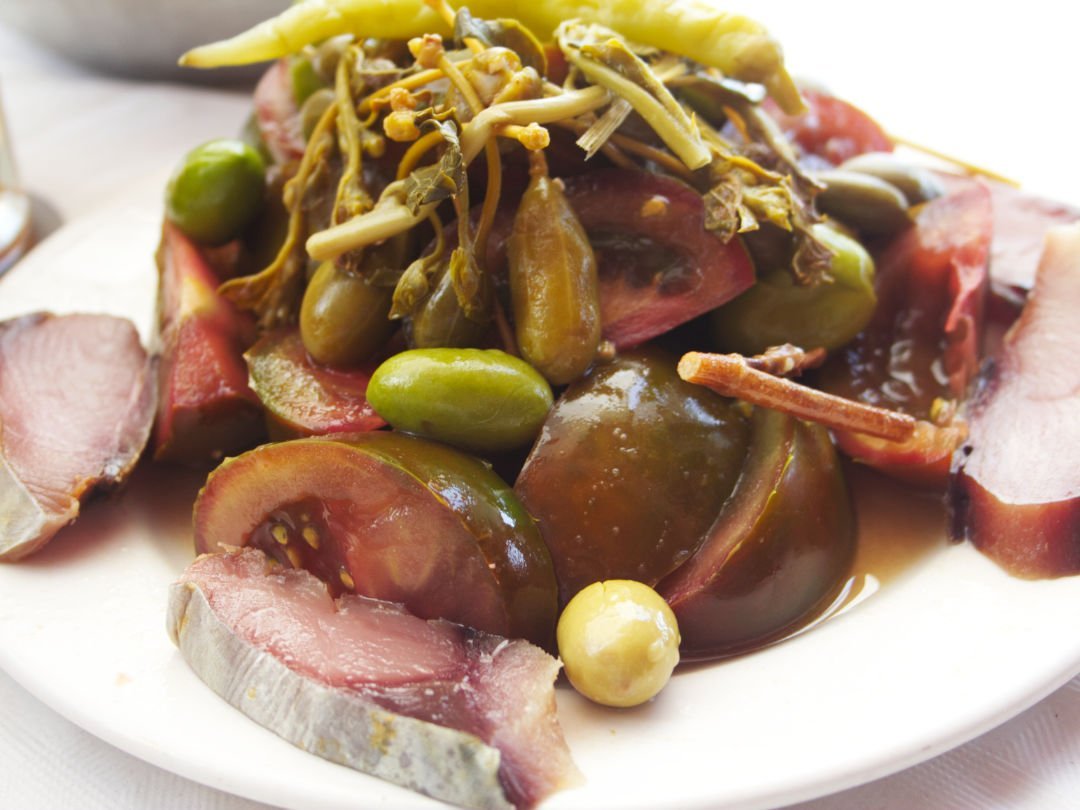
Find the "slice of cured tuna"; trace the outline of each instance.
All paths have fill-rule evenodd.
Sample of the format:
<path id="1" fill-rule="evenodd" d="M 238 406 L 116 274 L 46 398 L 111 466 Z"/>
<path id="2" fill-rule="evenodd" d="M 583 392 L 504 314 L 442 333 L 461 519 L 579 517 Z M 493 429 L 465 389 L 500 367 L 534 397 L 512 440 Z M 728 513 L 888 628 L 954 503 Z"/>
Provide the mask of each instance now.
<path id="1" fill-rule="evenodd" d="M 217 693 L 259 723 L 306 751 L 446 801 L 469 807 L 531 807 L 555 790 L 580 781 L 555 716 L 554 681 L 560 664 L 528 641 L 508 640 L 445 621 L 424 621 L 395 604 L 349 595 L 333 600 L 320 580 L 304 570 L 279 567 L 258 550 L 248 549 L 233 553 L 198 557 L 171 590 L 167 629 L 192 669 Z"/>
<path id="2" fill-rule="evenodd" d="M 1001 353 L 985 372 L 968 412 L 970 431 L 966 445 L 954 456 L 950 494 L 954 535 L 967 538 L 1009 572 L 1026 577 L 1045 577 L 1080 573 L 1080 464 L 1076 463 L 1080 439 L 1080 340 L 1075 323 L 1080 304 L 1080 223 L 1050 230 L 1033 289 L 1021 316 L 1006 336 Z"/>
<path id="3" fill-rule="evenodd" d="M 146 444 L 152 423 L 155 400 L 151 364 L 132 323 L 114 316 L 82 314 L 59 316 L 37 313 L 0 323 L 0 559 L 18 559 L 40 548 L 79 513 L 80 503 L 96 491 L 116 486 L 130 473 Z"/>

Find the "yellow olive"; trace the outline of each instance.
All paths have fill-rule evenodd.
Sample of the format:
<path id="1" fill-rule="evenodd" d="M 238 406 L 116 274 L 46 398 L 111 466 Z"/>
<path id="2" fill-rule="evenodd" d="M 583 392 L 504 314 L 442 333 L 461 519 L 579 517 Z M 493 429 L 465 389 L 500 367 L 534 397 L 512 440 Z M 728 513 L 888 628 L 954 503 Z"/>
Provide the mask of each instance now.
<path id="1" fill-rule="evenodd" d="M 646 584 L 629 580 L 610 580 L 591 584 L 576 594 L 563 611 L 557 626 L 558 650 L 570 682 L 584 696 L 600 704 L 617 707 L 635 706 L 650 700 L 666 685 L 679 659 L 680 634 L 675 616 L 662 597 Z"/>

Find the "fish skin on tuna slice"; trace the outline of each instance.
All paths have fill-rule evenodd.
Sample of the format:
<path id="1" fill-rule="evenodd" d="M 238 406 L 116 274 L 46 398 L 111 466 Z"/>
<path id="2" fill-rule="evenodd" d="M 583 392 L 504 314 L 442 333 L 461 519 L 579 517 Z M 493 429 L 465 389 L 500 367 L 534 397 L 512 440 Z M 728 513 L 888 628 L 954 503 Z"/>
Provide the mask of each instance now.
<path id="1" fill-rule="evenodd" d="M 1032 292 L 1018 321 L 1008 332 L 1000 355 L 983 371 L 978 389 L 968 407 L 969 434 L 966 444 L 954 455 L 949 495 L 954 537 L 968 540 L 1011 573 L 1028 578 L 1051 577 L 1080 573 L 1080 424 L 1080 337 L 1075 324 L 1080 305 L 1080 223 L 1050 229 Z"/>
<path id="2" fill-rule="evenodd" d="M 531 807 L 553 792 L 581 782 L 555 716 L 554 681 L 560 665 L 554 658 L 526 641 L 505 639 L 445 621 L 418 619 L 397 605 L 350 594 L 333 601 L 322 582 L 303 569 L 284 568 L 251 548 L 235 552 L 200 556 L 171 588 L 167 625 L 170 636 L 197 675 L 228 702 L 273 732 L 306 751 L 451 803 L 478 808 Z"/>
<path id="3" fill-rule="evenodd" d="M 134 467 L 148 439 L 155 405 L 152 365 L 131 321 L 108 315 L 77 314 L 60 316 L 37 312 L 0 323 L 0 560 L 16 560 L 38 550 L 79 514 L 81 504 L 94 493 L 120 485 Z"/>

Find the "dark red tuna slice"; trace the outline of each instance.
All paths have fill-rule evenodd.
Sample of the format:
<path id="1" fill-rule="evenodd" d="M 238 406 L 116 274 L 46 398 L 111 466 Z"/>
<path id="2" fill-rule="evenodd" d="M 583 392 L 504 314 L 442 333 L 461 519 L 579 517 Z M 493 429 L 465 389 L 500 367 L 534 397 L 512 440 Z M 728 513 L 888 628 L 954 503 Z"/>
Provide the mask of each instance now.
<path id="1" fill-rule="evenodd" d="M 525 641 L 511 641 L 444 621 L 423 621 L 393 604 L 350 595 L 333 601 L 323 583 L 305 571 L 280 568 L 257 550 L 199 557 L 171 589 L 167 626 L 171 636 L 195 672 L 225 700 L 293 744 L 331 760 L 455 804 L 470 807 L 531 807 L 557 790 L 581 781 L 557 722 L 553 685 L 559 666 L 557 660 Z"/>
<path id="2" fill-rule="evenodd" d="M 972 180 L 919 208 L 913 227 L 897 238 L 878 259 L 875 286 L 879 302 L 871 323 L 823 369 L 821 386 L 829 392 L 880 407 L 900 411 L 926 421 L 939 422 L 942 403 L 961 403 L 978 368 L 983 321 L 992 220 L 989 191 Z M 850 455 L 907 480 L 921 480 L 941 486 L 946 479 L 950 457 L 964 433 L 929 430 L 902 444 L 872 439 L 850 432 L 837 434 L 840 447 Z M 958 439 L 955 445 L 941 442 L 950 436 Z"/>
<path id="3" fill-rule="evenodd" d="M 366 388 L 378 362 L 371 362 L 358 369 L 343 371 L 317 365 L 311 359 L 304 347 L 298 328 L 287 328 L 267 333 L 245 353 L 252 386 L 264 405 L 271 422 L 271 431 L 287 438 L 345 432 L 362 432 L 383 427 L 386 423 L 366 401 Z"/>
<path id="4" fill-rule="evenodd" d="M 218 280 L 196 245 L 175 227 L 166 222 L 158 255 L 159 271 L 158 323 L 160 350 L 158 411 L 154 433 L 155 459 L 197 464 L 215 461 L 255 445 L 265 436 L 262 404 L 248 385 L 248 372 L 241 356 L 253 333 L 254 322 L 217 293 Z"/>
<path id="5" fill-rule="evenodd" d="M 1023 294 L 1033 287 L 1047 229 L 1055 225 L 1066 224 L 1080 220 L 1080 209 L 1058 202 L 1030 194 L 1012 186 L 1001 183 L 987 182 L 993 198 L 994 216 L 994 233 L 991 251 L 990 268 L 991 283 L 999 295 L 1013 294 L 1014 299 L 1022 300 Z"/>
<path id="6" fill-rule="evenodd" d="M 704 227 L 704 206 L 700 195 L 677 180 L 649 173 L 619 170 L 603 170 L 564 179 L 567 197 L 585 228 L 597 253 L 603 337 L 622 349 L 636 346 L 731 300 L 754 282 L 754 268 L 740 240 L 726 243 Z"/>
<path id="7" fill-rule="evenodd" d="M 148 439 L 154 411 L 154 391 L 150 362 L 133 325 L 125 319 L 102 315 L 53 316 L 39 313 L 0 323 L 0 429 L 3 433 L 0 467 L 0 559 L 17 559 L 38 549 L 80 512 L 80 503 L 96 491 L 113 487 L 123 481 L 136 463 Z"/>
<path id="8" fill-rule="evenodd" d="M 955 457 L 950 492 L 954 536 L 968 539 L 1009 572 L 1026 577 L 1046 577 L 1080 573 L 1080 402 L 1080 335 L 1075 324 L 1080 305 L 1080 224 L 1051 229 L 1033 290 L 1020 318 L 1006 337 L 1001 355 L 991 363 L 969 408 L 970 435 L 964 447 Z"/>

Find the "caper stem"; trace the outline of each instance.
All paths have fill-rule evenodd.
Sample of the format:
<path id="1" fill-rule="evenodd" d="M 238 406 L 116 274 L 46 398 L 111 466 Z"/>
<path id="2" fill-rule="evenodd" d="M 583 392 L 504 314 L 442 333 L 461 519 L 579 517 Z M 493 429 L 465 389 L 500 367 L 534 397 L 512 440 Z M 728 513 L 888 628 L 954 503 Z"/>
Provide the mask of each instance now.
<path id="1" fill-rule="evenodd" d="M 414 214 L 401 200 L 394 199 L 380 201 L 371 211 L 335 226 L 312 235 L 307 241 L 306 246 L 309 256 L 318 261 L 333 259 L 345 252 L 376 243 L 408 230 L 426 219 L 438 205 L 434 203 L 424 206 Z"/>
<path id="2" fill-rule="evenodd" d="M 508 125 L 546 124 L 584 114 L 607 104 L 610 99 L 609 91 L 597 85 L 547 98 L 500 103 L 486 108 L 464 127 L 460 137 L 464 163 L 469 165 L 495 133 Z M 409 229 L 425 219 L 435 209 L 435 204 L 424 206 L 414 213 L 395 195 L 385 193 L 371 211 L 310 236 L 306 244 L 308 255 L 319 261 L 332 259 L 343 253 L 383 240 Z"/>
<path id="3" fill-rule="evenodd" d="M 430 150 L 444 141 L 442 133 L 438 130 L 433 130 L 420 137 L 411 144 L 399 162 L 396 174 L 396 180 L 403 180 L 415 169 L 419 162 Z"/>
<path id="4" fill-rule="evenodd" d="M 419 88 L 443 78 L 443 72 L 437 68 L 431 68 L 408 76 L 374 91 L 363 99 L 358 106 L 358 116 L 371 112 L 372 104 L 380 99 L 388 97 L 393 90 L 399 88 L 409 90 Z"/>
<path id="5" fill-rule="evenodd" d="M 735 354 L 724 355 L 707 353 L 689 352 L 682 357 L 678 365 L 679 376 L 691 383 L 704 385 L 722 395 L 737 398 L 835 429 L 857 431 L 893 441 L 906 441 L 914 434 L 918 420 L 911 416 L 839 397 L 751 367 L 744 356 Z"/>
<path id="6" fill-rule="evenodd" d="M 474 159 L 496 130 L 509 125 L 547 124 L 582 115 L 606 105 L 612 99 L 609 91 L 601 86 L 593 85 L 583 89 L 567 92 L 560 95 L 536 99 L 506 102 L 487 107 L 462 129 L 461 143 L 464 158 L 467 163 Z"/>

